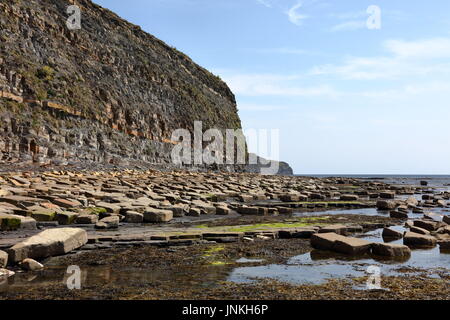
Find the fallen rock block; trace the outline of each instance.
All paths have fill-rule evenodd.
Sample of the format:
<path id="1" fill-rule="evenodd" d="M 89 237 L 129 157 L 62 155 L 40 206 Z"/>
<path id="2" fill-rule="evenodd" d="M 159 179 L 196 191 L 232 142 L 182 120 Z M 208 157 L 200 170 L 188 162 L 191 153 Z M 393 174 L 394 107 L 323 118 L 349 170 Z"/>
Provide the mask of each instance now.
<path id="1" fill-rule="evenodd" d="M 410 246 L 418 246 L 431 247 L 435 247 L 437 243 L 437 239 L 431 236 L 423 235 L 411 232 L 406 232 L 403 239 L 404 244 Z"/>
<path id="2" fill-rule="evenodd" d="M 10 259 L 14 262 L 19 262 L 27 258 L 37 259 L 66 254 L 67 253 L 82 246 L 87 243 L 87 234 L 85 230 L 78 228 L 58 228 L 54 229 L 48 229 L 17 244 L 7 250 Z"/>
<path id="3" fill-rule="evenodd" d="M 1 214 L 0 212 L 0 230 L 4 231 L 8 231 L 20 229 L 29 230 L 35 230 L 37 227 L 36 220 L 30 217 L 20 216 L 21 215 L 5 214 Z"/>
<path id="4" fill-rule="evenodd" d="M 201 215 L 201 210 L 197 208 L 190 208 L 189 212 L 188 212 L 187 216 L 198 217 L 202 216 Z"/>
<path id="5" fill-rule="evenodd" d="M 383 238 L 394 239 L 400 239 L 403 237 L 403 233 L 389 228 L 384 228 L 383 231 L 382 236 Z"/>
<path id="6" fill-rule="evenodd" d="M 419 227 L 411 226 L 410 229 L 411 232 L 425 235 L 430 235 L 430 231 L 427 230 Z"/>
<path id="7" fill-rule="evenodd" d="M 380 198 L 385 199 L 394 199 L 395 197 L 395 192 L 380 192 Z"/>
<path id="8" fill-rule="evenodd" d="M 104 202 L 98 202 L 96 205 L 97 208 L 101 208 L 105 209 L 107 213 L 115 214 L 119 214 L 121 207 L 115 204 Z"/>
<path id="9" fill-rule="evenodd" d="M 405 245 L 401 245 L 384 243 L 373 243 L 372 246 L 372 253 L 379 256 L 390 257 L 406 257 L 411 255 L 411 251 L 409 247 Z"/>
<path id="10" fill-rule="evenodd" d="M 450 250 L 450 240 L 441 240 L 443 241 L 439 241 L 439 245 L 441 249 L 448 250 Z"/>
<path id="11" fill-rule="evenodd" d="M 305 228 L 305 229 L 285 230 L 280 230 L 278 233 L 278 237 L 281 239 L 287 239 L 296 238 L 305 239 L 309 239 L 315 234 L 318 232 L 318 229 L 312 228 Z"/>
<path id="12" fill-rule="evenodd" d="M 8 260 L 8 254 L 5 252 L 0 250 L 0 268 L 2 268 L 6 267 Z"/>
<path id="13" fill-rule="evenodd" d="M 0 268 L 0 280 L 3 280 L 15 275 L 15 272 L 11 271 L 6 269 Z"/>
<path id="14" fill-rule="evenodd" d="M 415 220 L 414 222 L 414 226 L 430 231 L 433 231 L 437 230 L 438 226 L 438 224 L 437 223 L 433 221 Z"/>
<path id="15" fill-rule="evenodd" d="M 124 221 L 128 223 L 142 223 L 144 220 L 144 215 L 140 213 L 133 211 L 127 211 L 125 216 L 125 220 Z"/>
<path id="16" fill-rule="evenodd" d="M 42 209 L 44 210 L 36 211 L 35 211 L 31 213 L 31 217 L 37 221 L 42 222 L 48 221 L 52 221 L 54 220 L 56 216 L 56 212 L 54 210 L 50 209 Z"/>
<path id="17" fill-rule="evenodd" d="M 30 258 L 27 258 L 22 261 L 20 265 L 21 268 L 27 271 L 36 271 L 44 269 L 44 265 Z"/>
<path id="18" fill-rule="evenodd" d="M 345 195 L 341 195 L 340 198 L 341 201 L 357 201 L 359 200 L 359 196 L 358 195 L 344 194 Z"/>
<path id="19" fill-rule="evenodd" d="M 377 209 L 382 210 L 392 210 L 396 208 L 396 202 L 392 201 L 382 200 L 380 200 L 376 202 Z"/>
<path id="20" fill-rule="evenodd" d="M 102 219 L 96 223 L 95 228 L 98 229 L 117 229 L 119 226 L 120 219 L 119 216 L 111 216 Z"/>
<path id="21" fill-rule="evenodd" d="M 243 207 L 239 207 L 237 211 L 239 214 L 246 215 L 265 215 L 266 211 L 259 209 L 268 209 L 266 208 L 253 207 L 249 207 L 241 206 Z"/>
<path id="22" fill-rule="evenodd" d="M 75 220 L 75 223 L 84 225 L 85 224 L 95 224 L 98 222 L 99 218 L 97 215 L 93 214 L 82 214 L 78 216 L 77 216 Z"/>
<path id="23" fill-rule="evenodd" d="M 444 215 L 443 218 L 443 222 L 449 225 L 450 225 L 450 216 Z"/>
<path id="24" fill-rule="evenodd" d="M 347 226 L 338 224 L 339 225 L 332 225 L 326 226 L 322 228 L 317 232 L 321 233 L 333 233 L 341 235 L 346 235 L 347 231 Z"/>
<path id="25" fill-rule="evenodd" d="M 403 212 L 392 210 L 394 211 L 390 211 L 390 216 L 391 218 L 400 219 L 408 219 L 408 214 Z"/>
<path id="26" fill-rule="evenodd" d="M 317 233 L 312 235 L 310 242 L 311 246 L 316 249 L 323 250 L 333 250 L 334 245 L 335 241 L 344 239 L 347 238 L 343 236 L 335 233 Z"/>
<path id="27" fill-rule="evenodd" d="M 74 212 L 66 211 L 55 214 L 57 215 L 56 216 L 56 221 L 58 221 L 59 225 L 69 225 L 75 222 L 75 221 L 79 214 Z"/>
<path id="28" fill-rule="evenodd" d="M 229 208 L 223 206 L 220 206 L 216 207 L 216 214 L 219 215 L 229 215 L 231 211 Z"/>
<path id="29" fill-rule="evenodd" d="M 362 255 L 370 252 L 371 247 L 372 243 L 368 241 L 356 238 L 345 237 L 345 238 L 336 240 L 333 247 L 333 251 L 349 255 Z"/>
<path id="30" fill-rule="evenodd" d="M 149 208 L 144 213 L 144 222 L 157 223 L 169 222 L 173 219 L 173 215 L 172 211 L 168 210 L 164 210 Z"/>
<path id="31" fill-rule="evenodd" d="M 79 201 L 75 200 L 70 200 L 58 198 L 54 199 L 52 199 L 51 202 L 61 207 L 69 209 L 72 208 L 80 207 L 82 205 Z"/>

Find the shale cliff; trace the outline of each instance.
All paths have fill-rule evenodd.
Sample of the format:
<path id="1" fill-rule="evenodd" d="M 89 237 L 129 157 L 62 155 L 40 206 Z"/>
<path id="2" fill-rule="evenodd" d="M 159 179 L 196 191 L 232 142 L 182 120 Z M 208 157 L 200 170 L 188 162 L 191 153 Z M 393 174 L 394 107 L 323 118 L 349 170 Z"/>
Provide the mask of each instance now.
<path id="1" fill-rule="evenodd" d="M 57 161 L 89 161 L 118 164 L 128 164 L 134 162 L 169 163 L 173 143 L 170 139 L 173 130 L 183 128 L 192 131 L 195 121 L 203 121 L 203 128 L 237 129 L 241 127 L 234 95 L 223 81 L 195 63 L 187 56 L 111 12 L 88 0 L 0 0 L 0 156 L 3 161 L 21 160 L 40 162 Z M 66 12 L 69 6 L 76 4 L 81 10 L 81 29 L 71 30 L 66 24 L 71 13 Z"/>

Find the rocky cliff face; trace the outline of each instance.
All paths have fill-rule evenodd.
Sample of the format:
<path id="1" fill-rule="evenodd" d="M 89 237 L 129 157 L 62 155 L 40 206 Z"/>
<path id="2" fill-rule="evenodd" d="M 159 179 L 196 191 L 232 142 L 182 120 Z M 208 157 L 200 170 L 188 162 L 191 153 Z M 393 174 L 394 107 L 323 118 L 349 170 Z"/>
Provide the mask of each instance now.
<path id="1" fill-rule="evenodd" d="M 0 161 L 32 161 L 40 163 L 61 162 L 91 162 L 123 165 L 152 163 L 168 166 L 171 162 L 171 151 L 175 142 L 170 141 L 173 130 L 181 128 L 193 131 L 194 121 L 203 121 L 203 128 L 234 129 L 241 128 L 234 95 L 221 79 L 194 63 L 190 58 L 109 11 L 87 0 L 0 0 Z M 81 29 L 72 30 L 66 25 L 70 14 L 66 10 L 75 3 L 81 10 Z M 247 169 L 239 166 L 238 171 Z"/>
<path id="2" fill-rule="evenodd" d="M 193 129 L 194 121 L 203 121 L 204 128 L 212 127 L 237 129 L 241 127 L 234 96 L 225 83 L 193 62 L 190 58 L 133 25 L 88 0 L 76 1 L 81 10 L 81 30 L 69 30 L 66 25 L 68 17 L 67 8 L 74 1 L 60 0 L 0 0 L 0 127 L 0 147 L 3 157 L 40 160 L 53 159 L 68 159 L 115 162 L 134 159 L 151 162 L 168 162 L 171 148 L 170 138 L 173 130 L 179 128 Z"/>

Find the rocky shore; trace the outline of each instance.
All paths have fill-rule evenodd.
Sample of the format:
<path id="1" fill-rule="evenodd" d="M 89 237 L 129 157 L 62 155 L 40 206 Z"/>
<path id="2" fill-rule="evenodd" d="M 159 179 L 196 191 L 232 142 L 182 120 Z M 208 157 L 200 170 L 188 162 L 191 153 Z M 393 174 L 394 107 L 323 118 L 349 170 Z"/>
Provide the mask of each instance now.
<path id="1" fill-rule="evenodd" d="M 165 280 L 160 283 L 142 280 L 142 289 L 119 282 L 114 288 L 107 286 L 103 290 L 98 282 L 90 283 L 91 290 L 70 294 L 75 298 L 109 297 L 110 291 L 118 292 L 114 298 L 131 298 L 146 286 L 157 286 L 159 294 L 142 293 L 142 298 L 168 298 L 160 289 L 172 285 L 174 299 L 194 291 L 197 285 L 179 285 L 169 271 L 188 266 L 209 273 L 211 267 L 225 265 L 228 271 L 235 265 L 234 258 L 264 256 L 264 263 L 283 263 L 291 256 L 313 250 L 354 257 L 369 256 L 375 259 L 403 259 L 409 257 L 413 250 L 439 246 L 443 255 L 448 250 L 450 239 L 449 216 L 429 213 L 434 208 L 446 210 L 450 194 L 427 186 L 389 185 L 377 180 L 362 180 L 346 178 L 320 178 L 212 172 L 168 171 L 122 169 L 101 171 L 81 170 L 18 171 L 0 173 L 0 265 L 2 277 L 6 283 L 18 275 L 53 272 L 55 266 L 78 265 L 82 267 L 97 265 L 113 266 L 116 272 L 132 268 L 138 273 L 140 269 L 160 274 L 162 267 L 168 268 Z M 63 298 L 64 285 L 60 283 L 42 285 L 48 292 L 39 297 L 40 290 L 31 285 L 26 292 L 6 289 L 6 298 Z M 378 209 L 378 215 L 348 214 L 321 214 L 317 212 L 349 209 L 362 210 L 369 208 Z M 361 239 L 362 234 L 382 228 L 384 241 L 370 241 Z M 210 289 L 213 297 L 229 297 L 215 284 Z M 270 286 L 284 290 L 288 285 L 273 282 Z M 405 226 L 406 232 L 397 231 L 393 226 Z M 263 281 L 256 286 L 268 286 L 267 282 Z M 239 284 L 229 283 L 225 285 L 234 288 Z M 396 298 L 384 294 L 378 298 Z M 202 280 L 195 276 L 192 284 Z M 268 294 L 267 299 L 279 297 Z M 392 240 L 403 241 L 392 245 Z"/>

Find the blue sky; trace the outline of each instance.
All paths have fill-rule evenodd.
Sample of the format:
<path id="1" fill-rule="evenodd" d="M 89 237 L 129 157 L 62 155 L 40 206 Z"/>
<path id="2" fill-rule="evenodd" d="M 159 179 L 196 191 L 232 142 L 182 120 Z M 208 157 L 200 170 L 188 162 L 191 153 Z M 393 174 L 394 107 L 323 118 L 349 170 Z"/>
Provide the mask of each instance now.
<path id="1" fill-rule="evenodd" d="M 450 2 L 446 0 L 421 1 L 401 0 L 323 0 L 110 0 L 94 0 L 99 4 L 111 10 L 190 56 L 193 60 L 224 79 L 236 95 L 239 112 L 244 128 L 280 129 L 280 158 L 290 163 L 297 174 L 450 174 L 450 16 Z M 381 29 L 369 29 L 366 22 L 369 17 L 367 10 L 371 4 L 381 8 Z"/>

